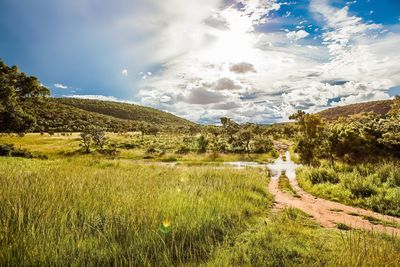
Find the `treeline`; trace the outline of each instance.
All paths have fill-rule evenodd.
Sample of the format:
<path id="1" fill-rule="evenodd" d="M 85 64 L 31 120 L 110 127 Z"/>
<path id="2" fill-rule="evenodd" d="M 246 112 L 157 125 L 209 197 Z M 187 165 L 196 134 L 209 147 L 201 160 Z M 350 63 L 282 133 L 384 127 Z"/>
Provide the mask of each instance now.
<path id="1" fill-rule="evenodd" d="M 193 133 L 184 136 L 182 142 L 177 151 L 177 153 L 186 153 L 191 151 L 195 151 L 199 153 L 209 152 L 216 153 L 266 153 L 273 150 L 273 144 L 269 129 L 253 123 L 239 124 L 229 118 L 223 117 L 221 121 L 222 126 L 218 126 L 210 125 L 203 127 L 201 133 L 197 134 Z"/>
<path id="2" fill-rule="evenodd" d="M 328 159 L 332 165 L 338 160 L 353 163 L 368 161 L 376 161 L 382 158 L 400 158 L 400 98 L 398 95 L 392 103 L 390 111 L 386 115 L 382 115 L 374 113 L 364 113 L 351 116 L 347 118 L 341 118 L 335 121 L 327 122 L 321 118 L 318 114 L 307 114 L 301 111 L 289 117 L 297 121 L 298 133 L 296 140 L 296 149 L 302 162 L 309 165 L 319 165 L 320 159 Z"/>

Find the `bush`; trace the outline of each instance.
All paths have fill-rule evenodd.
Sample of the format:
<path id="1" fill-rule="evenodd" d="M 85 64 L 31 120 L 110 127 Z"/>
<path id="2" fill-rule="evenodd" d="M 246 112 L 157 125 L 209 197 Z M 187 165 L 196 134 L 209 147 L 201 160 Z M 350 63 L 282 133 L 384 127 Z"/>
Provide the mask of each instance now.
<path id="1" fill-rule="evenodd" d="M 45 155 L 35 154 L 25 149 L 18 149 L 13 146 L 15 145 L 9 144 L 0 144 L 0 156 L 10 157 L 14 157 L 33 158 L 45 159 L 49 158 Z"/>
<path id="2" fill-rule="evenodd" d="M 208 144 L 208 140 L 203 136 L 205 135 L 200 135 L 196 140 L 196 148 L 198 153 L 205 153 L 207 150 Z"/>
<path id="3" fill-rule="evenodd" d="M 358 172 L 354 172 L 352 173 L 346 174 L 343 180 L 344 180 L 344 186 L 349 189 L 353 196 L 353 197 L 358 198 L 366 198 L 371 197 L 371 196 L 376 194 L 377 192 L 375 185 L 374 185 L 372 177 L 365 177 L 361 176 Z"/>
<path id="4" fill-rule="evenodd" d="M 313 184 L 327 183 L 336 184 L 339 182 L 339 178 L 337 174 L 333 170 L 329 170 L 324 168 L 314 168 L 316 169 L 311 169 L 308 173 L 307 177 L 311 182 Z"/>

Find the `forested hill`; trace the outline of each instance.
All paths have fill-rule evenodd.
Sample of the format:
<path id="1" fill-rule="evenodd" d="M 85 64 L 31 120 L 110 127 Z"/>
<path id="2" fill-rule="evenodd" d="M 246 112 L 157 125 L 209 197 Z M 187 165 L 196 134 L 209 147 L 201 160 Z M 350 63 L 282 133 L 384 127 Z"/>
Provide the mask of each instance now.
<path id="1" fill-rule="evenodd" d="M 322 111 L 318 113 L 322 117 L 328 120 L 335 120 L 341 117 L 348 117 L 352 115 L 367 112 L 374 112 L 378 114 L 384 115 L 388 113 L 391 107 L 392 100 L 384 100 L 380 101 L 374 101 L 363 103 L 352 104 L 344 106 L 336 107 L 327 109 Z"/>
<path id="2" fill-rule="evenodd" d="M 125 103 L 106 101 L 85 99 L 65 98 L 49 98 L 43 105 L 29 107 L 30 112 L 34 114 L 37 121 L 37 126 L 32 130 L 36 132 L 64 132 L 81 131 L 90 126 L 102 128 L 107 131 L 132 131 L 137 130 L 144 124 L 148 127 L 156 127 L 161 130 L 174 131 L 184 128 L 188 129 L 192 127 L 196 127 L 196 124 L 185 119 L 176 116 L 170 113 L 147 107 Z"/>

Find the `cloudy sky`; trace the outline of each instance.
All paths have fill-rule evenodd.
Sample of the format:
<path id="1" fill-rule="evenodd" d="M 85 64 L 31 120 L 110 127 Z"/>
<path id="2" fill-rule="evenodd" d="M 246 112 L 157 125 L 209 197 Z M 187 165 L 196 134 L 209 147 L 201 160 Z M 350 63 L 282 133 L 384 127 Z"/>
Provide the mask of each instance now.
<path id="1" fill-rule="evenodd" d="M 299 109 L 313 112 L 327 107 L 372 100 L 387 99 L 400 92 L 400 0 L 357 0 L 351 1 L 329 0 L 162 0 L 121 0 L 107 1 L 85 0 L 32 0 L 26 1 L 0 0 L 0 57 L 9 65 L 18 65 L 22 70 L 38 77 L 51 90 L 54 96 L 70 96 L 125 101 L 158 108 L 201 123 L 214 123 L 222 116 L 227 116 L 241 122 L 247 121 L 267 123 L 287 120 L 288 115 Z"/>

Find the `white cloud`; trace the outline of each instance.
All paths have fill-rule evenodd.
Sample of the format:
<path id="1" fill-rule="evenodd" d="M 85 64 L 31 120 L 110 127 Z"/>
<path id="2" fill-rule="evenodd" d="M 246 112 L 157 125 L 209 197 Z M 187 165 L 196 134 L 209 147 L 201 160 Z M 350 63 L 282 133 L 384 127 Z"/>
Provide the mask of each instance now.
<path id="1" fill-rule="evenodd" d="M 397 62 L 400 62 L 400 35 L 395 33 L 381 33 L 383 25 L 365 22 L 360 18 L 351 14 L 348 7 L 338 8 L 332 6 L 328 0 L 311 0 L 310 8 L 320 23 L 313 23 L 322 39 L 322 43 L 312 39 L 304 27 L 310 27 L 311 23 L 303 20 L 296 31 L 278 32 L 257 32 L 257 25 L 270 22 L 274 19 L 268 16 L 269 12 L 279 9 L 280 5 L 273 1 L 250 0 L 244 1 L 236 0 L 241 9 L 231 6 L 222 7 L 221 3 L 213 2 L 214 6 L 192 20 L 180 13 L 171 20 L 171 29 L 178 31 L 174 33 L 156 29 L 166 38 L 177 38 L 177 42 L 172 41 L 172 46 L 156 55 L 162 64 L 160 71 L 150 76 L 145 73 L 141 73 L 143 79 L 139 85 L 140 90 L 138 94 L 143 104 L 159 108 L 196 121 L 205 122 L 216 122 L 222 116 L 228 116 L 240 121 L 268 122 L 286 120 L 288 115 L 298 109 L 303 109 L 310 112 L 319 110 L 329 105 L 387 98 L 387 89 L 400 83 L 400 70 Z M 175 20 L 181 22 L 188 20 L 191 27 L 190 31 L 182 31 L 182 25 L 175 27 Z M 188 40 L 182 48 L 182 32 L 188 35 Z M 295 41 L 305 39 L 300 43 Z"/>
<path id="2" fill-rule="evenodd" d="M 54 86 L 55 88 L 64 89 L 68 89 L 68 86 L 64 85 L 60 83 L 55 83 Z"/>
<path id="3" fill-rule="evenodd" d="M 122 75 L 124 76 L 128 76 L 128 70 L 127 69 L 123 69 L 121 72 Z"/>
<path id="4" fill-rule="evenodd" d="M 297 40 L 299 40 L 307 37 L 308 35 L 309 37 L 309 33 L 304 30 L 300 30 L 296 31 L 291 31 L 287 32 L 286 36 L 290 39 Z"/>

